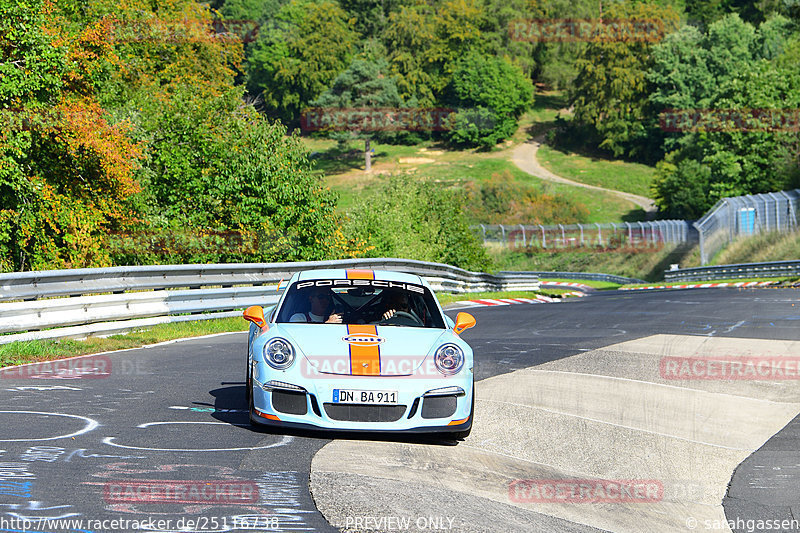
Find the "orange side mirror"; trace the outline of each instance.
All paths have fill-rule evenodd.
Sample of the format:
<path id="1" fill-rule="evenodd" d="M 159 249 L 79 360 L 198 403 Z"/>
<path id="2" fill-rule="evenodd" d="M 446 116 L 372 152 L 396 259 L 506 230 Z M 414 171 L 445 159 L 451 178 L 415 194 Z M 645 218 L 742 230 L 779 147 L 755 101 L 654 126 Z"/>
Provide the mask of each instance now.
<path id="1" fill-rule="evenodd" d="M 243 313 L 244 319 L 253 323 L 260 328 L 264 326 L 266 323 L 264 316 L 263 308 L 260 306 L 251 306 L 246 309 Z"/>
<path id="2" fill-rule="evenodd" d="M 465 330 L 470 328 L 476 325 L 476 320 L 471 314 L 464 312 L 458 312 L 456 319 L 456 324 L 454 330 L 455 334 L 460 334 Z"/>

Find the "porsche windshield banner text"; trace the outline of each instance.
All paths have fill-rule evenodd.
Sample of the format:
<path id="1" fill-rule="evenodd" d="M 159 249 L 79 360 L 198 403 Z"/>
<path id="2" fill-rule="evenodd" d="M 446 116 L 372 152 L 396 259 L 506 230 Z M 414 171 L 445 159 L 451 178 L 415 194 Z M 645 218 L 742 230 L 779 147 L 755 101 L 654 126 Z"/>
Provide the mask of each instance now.
<path id="1" fill-rule="evenodd" d="M 408 283 L 378 280 L 360 279 L 323 279 L 304 282 L 300 282 L 296 284 L 296 289 L 301 289 L 311 287 L 336 287 L 359 286 L 370 286 L 384 288 L 397 288 L 423 294 L 426 290 L 421 286 Z"/>

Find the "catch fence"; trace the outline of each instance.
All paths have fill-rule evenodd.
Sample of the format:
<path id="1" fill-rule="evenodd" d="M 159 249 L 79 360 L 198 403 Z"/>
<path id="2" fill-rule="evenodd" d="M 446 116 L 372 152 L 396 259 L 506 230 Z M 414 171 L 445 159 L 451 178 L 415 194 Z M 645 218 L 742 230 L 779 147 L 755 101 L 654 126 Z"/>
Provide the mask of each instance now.
<path id="1" fill-rule="evenodd" d="M 713 256 L 727 244 L 738 237 L 770 232 L 786 232 L 798 230 L 797 214 L 800 207 L 800 189 L 794 190 L 725 198 L 718 201 L 710 211 L 693 225 L 698 231 L 702 266 L 706 265 Z"/>
<path id="2" fill-rule="evenodd" d="M 654 247 L 667 243 L 677 244 L 697 241 L 697 231 L 688 221 L 678 220 L 662 220 L 660 221 L 612 223 L 542 225 L 502 225 L 480 224 L 473 227 L 484 243 L 501 243 L 513 247 L 552 249 L 591 247 L 610 249 L 631 247 L 636 248 Z"/>

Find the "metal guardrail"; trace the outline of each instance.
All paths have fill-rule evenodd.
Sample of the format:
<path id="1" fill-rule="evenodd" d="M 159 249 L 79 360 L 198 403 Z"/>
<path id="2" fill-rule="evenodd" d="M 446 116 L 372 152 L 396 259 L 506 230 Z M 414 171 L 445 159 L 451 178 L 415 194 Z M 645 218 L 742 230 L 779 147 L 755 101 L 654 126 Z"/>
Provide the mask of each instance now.
<path id="1" fill-rule="evenodd" d="M 646 281 L 635 278 L 631 278 L 609 274 L 597 273 L 575 272 L 554 272 L 532 271 L 524 272 L 500 272 L 500 274 L 508 275 L 525 274 L 531 274 L 536 275 L 541 279 L 559 279 L 582 280 L 587 280 L 607 282 L 622 284 L 639 283 L 646 283 Z"/>
<path id="2" fill-rule="evenodd" d="M 726 279 L 742 279 L 749 278 L 793 276 L 800 275 L 800 261 L 779 261 L 775 262 L 737 264 L 669 270 L 665 271 L 665 281 L 671 282 L 678 281 L 708 281 Z"/>
<path id="3" fill-rule="evenodd" d="M 161 322 L 210 319 L 238 315 L 238 310 L 253 305 L 268 305 L 278 301 L 277 281 L 289 279 L 296 271 L 325 268 L 353 268 L 401 271 L 423 276 L 434 290 L 455 293 L 509 290 L 539 290 L 538 276 L 531 274 L 514 275 L 478 273 L 443 264 L 401 259 L 353 259 L 349 260 L 282 263 L 144 266 L 26 272 L 0 274 L 0 335 L 0 344 L 16 341 L 49 338 L 77 337 L 117 333 Z"/>

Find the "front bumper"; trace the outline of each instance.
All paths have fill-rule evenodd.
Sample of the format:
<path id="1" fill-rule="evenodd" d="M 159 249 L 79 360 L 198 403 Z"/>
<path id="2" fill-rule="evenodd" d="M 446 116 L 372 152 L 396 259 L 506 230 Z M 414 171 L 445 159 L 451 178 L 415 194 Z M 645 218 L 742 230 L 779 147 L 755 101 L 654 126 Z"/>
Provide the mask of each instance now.
<path id="1" fill-rule="evenodd" d="M 253 409 L 251 421 L 260 424 L 309 429 L 321 429 L 339 431 L 371 431 L 427 433 L 440 432 L 459 432 L 469 429 L 472 423 L 473 387 L 472 369 L 465 368 L 458 375 L 438 378 L 411 376 L 372 376 L 324 375 L 310 379 L 295 375 L 292 370 L 282 371 L 267 369 L 265 363 L 258 363 L 253 370 Z M 350 389 L 370 391 L 397 391 L 397 405 L 362 405 L 333 403 L 334 389 Z M 430 391 L 454 386 L 464 392 L 444 394 L 436 396 L 424 396 Z M 288 385 L 275 388 L 262 384 L 276 381 Z M 291 385 L 303 390 L 290 390 Z"/>

